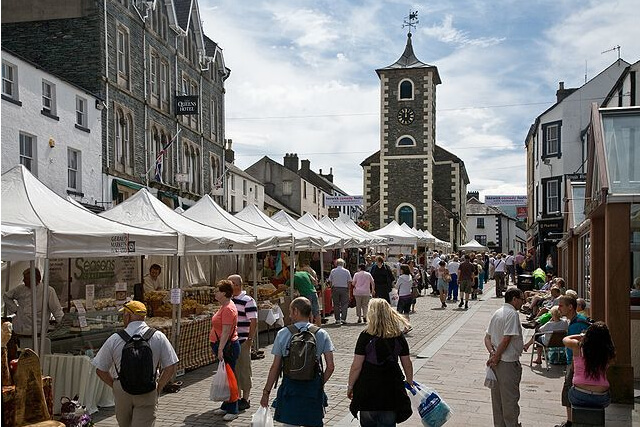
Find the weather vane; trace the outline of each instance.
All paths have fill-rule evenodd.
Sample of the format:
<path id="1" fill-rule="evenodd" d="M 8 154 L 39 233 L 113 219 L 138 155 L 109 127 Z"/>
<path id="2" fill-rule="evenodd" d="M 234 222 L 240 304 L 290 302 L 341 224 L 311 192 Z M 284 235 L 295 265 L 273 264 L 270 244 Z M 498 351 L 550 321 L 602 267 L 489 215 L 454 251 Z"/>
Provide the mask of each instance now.
<path id="1" fill-rule="evenodd" d="M 402 28 L 409 27 L 409 34 L 411 34 L 411 29 L 413 28 L 415 29 L 417 24 L 419 23 L 418 16 L 418 11 L 411 11 L 410 9 L 410 12 L 408 16 L 404 18 Z"/>

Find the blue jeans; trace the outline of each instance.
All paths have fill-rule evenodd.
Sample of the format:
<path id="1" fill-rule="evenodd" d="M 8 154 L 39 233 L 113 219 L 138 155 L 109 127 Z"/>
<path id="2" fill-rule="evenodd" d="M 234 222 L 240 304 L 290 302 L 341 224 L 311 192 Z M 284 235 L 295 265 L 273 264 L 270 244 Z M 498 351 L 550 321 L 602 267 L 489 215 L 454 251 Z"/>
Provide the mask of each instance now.
<path id="1" fill-rule="evenodd" d="M 360 423 L 361 427 L 396 427 L 396 413 L 393 411 L 360 411 Z"/>
<path id="2" fill-rule="evenodd" d="M 453 299 L 457 300 L 458 298 L 458 292 L 459 288 L 457 279 L 457 275 L 458 274 L 454 273 L 449 275 L 451 275 L 451 280 L 448 285 L 448 299 Z"/>
<path id="3" fill-rule="evenodd" d="M 577 389 L 573 385 L 569 390 L 568 394 L 569 396 L 569 400 L 572 406 L 595 408 L 604 408 L 610 405 L 610 395 L 608 391 L 606 394 L 592 394 Z"/>
<path id="4" fill-rule="evenodd" d="M 226 356 L 224 359 L 225 363 L 229 365 L 234 373 L 235 375 L 235 368 L 238 358 L 240 354 L 240 344 L 238 340 L 231 342 L 231 357 L 227 358 Z M 220 408 L 231 414 L 239 414 L 238 401 L 236 400 L 232 402 L 223 402 Z M 211 343 L 213 353 L 217 356 L 219 347 L 219 342 Z"/>

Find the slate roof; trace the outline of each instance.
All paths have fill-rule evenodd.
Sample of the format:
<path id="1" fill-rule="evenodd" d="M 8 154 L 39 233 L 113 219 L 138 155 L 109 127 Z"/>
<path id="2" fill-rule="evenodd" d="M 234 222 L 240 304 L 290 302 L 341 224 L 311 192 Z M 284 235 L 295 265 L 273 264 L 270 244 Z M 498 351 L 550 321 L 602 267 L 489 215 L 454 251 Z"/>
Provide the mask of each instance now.
<path id="1" fill-rule="evenodd" d="M 261 181 L 251 175 L 243 170 L 234 165 L 234 164 L 227 162 L 226 165 L 227 170 L 252 182 L 262 184 Z"/>
<path id="2" fill-rule="evenodd" d="M 437 67 L 423 62 L 418 59 L 414 53 L 411 40 L 412 35 L 410 32 L 407 36 L 407 43 L 404 52 L 398 60 L 389 66 L 376 70 L 379 75 L 381 71 L 387 70 L 402 69 L 431 68 L 433 68 L 435 73 L 434 80 L 435 84 L 440 84 L 441 80 L 438 72 Z"/>
<path id="3" fill-rule="evenodd" d="M 189 23 L 189 19 L 192 7 L 192 0 L 174 0 L 175 10 L 177 22 L 182 29 L 186 31 L 188 28 Z"/>
<path id="4" fill-rule="evenodd" d="M 205 35 L 204 38 L 205 51 L 205 55 L 209 57 L 214 57 L 215 55 L 216 50 L 218 46 L 217 43 L 213 41 Z"/>
<path id="5" fill-rule="evenodd" d="M 359 165 L 363 166 L 361 167 L 368 166 L 373 163 L 379 163 L 380 161 L 380 150 L 379 150 L 368 157 Z"/>

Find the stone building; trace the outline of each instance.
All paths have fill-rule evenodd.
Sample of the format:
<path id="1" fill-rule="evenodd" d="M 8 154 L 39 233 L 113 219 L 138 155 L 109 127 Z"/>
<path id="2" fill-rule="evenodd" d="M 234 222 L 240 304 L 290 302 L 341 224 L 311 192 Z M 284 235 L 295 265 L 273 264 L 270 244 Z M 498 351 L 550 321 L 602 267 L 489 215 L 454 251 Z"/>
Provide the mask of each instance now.
<path id="1" fill-rule="evenodd" d="M 145 185 L 150 186 L 164 202 L 173 207 L 179 204 L 190 205 L 202 195 L 209 193 L 224 171 L 224 83 L 231 71 L 225 66 L 221 48 L 203 33 L 197 2 L 189 0 L 146 1 L 136 0 L 109 0 L 102 2 L 83 0 L 7 0 L 2 3 L 2 44 L 41 67 L 82 87 L 104 101 L 88 107 L 98 110 L 102 123 L 102 204 L 106 207 L 125 199 Z M 197 105 L 195 114 L 176 116 L 178 95 L 193 95 Z M 167 150 L 156 173 L 156 161 L 160 151 L 177 136 Z"/>
<path id="2" fill-rule="evenodd" d="M 465 204 L 466 190 L 469 180 L 463 161 L 443 148 L 436 145 L 436 86 L 441 83 L 437 67 L 421 62 L 414 53 L 411 36 L 409 32 L 405 49 L 401 57 L 392 65 L 376 70 L 380 79 L 381 101 L 380 149 L 362 162 L 364 181 L 364 218 L 370 221 L 373 228 L 380 228 L 394 220 L 419 229 L 426 229 L 440 239 L 457 244 L 464 243 L 466 238 L 463 226 L 466 222 Z"/>

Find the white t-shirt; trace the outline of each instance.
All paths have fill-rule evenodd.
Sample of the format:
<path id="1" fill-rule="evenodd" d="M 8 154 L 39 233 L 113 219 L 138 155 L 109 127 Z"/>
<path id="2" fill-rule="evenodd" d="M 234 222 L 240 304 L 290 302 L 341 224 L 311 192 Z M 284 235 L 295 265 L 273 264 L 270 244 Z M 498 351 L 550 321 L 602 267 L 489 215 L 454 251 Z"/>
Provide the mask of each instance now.
<path id="1" fill-rule="evenodd" d="M 431 265 L 431 266 L 433 269 L 437 269 L 441 260 L 442 259 L 438 256 L 437 256 L 432 260 Z"/>
<path id="2" fill-rule="evenodd" d="M 497 257 L 494 261 L 495 272 L 504 272 L 505 270 L 505 263 L 504 259 L 497 259 Z"/>
<path id="3" fill-rule="evenodd" d="M 548 345 L 549 341 L 551 338 L 553 332 L 558 331 L 568 331 L 568 320 L 560 320 L 558 321 L 550 321 L 541 326 L 538 330 L 538 333 L 545 333 L 541 339 L 545 346 Z"/>
<path id="4" fill-rule="evenodd" d="M 510 255 L 507 255 L 506 259 L 505 257 L 505 264 L 508 266 L 513 266 L 514 264 L 514 256 Z"/>
<path id="5" fill-rule="evenodd" d="M 493 314 L 486 332 L 491 338 L 491 343 L 496 350 L 505 336 L 512 336 L 509 344 L 501 356 L 501 361 L 508 362 L 514 362 L 519 360 L 523 350 L 524 345 L 521 326 L 518 313 L 511 304 L 506 303 Z"/>
<path id="6" fill-rule="evenodd" d="M 457 274 L 460 264 L 460 263 L 456 261 L 452 261 L 447 264 L 447 268 L 450 274 Z"/>
<path id="7" fill-rule="evenodd" d="M 102 371 L 109 371 L 114 379 L 118 377 L 122 352 L 125 342 L 116 332 L 106 340 L 95 357 L 92 362 L 93 366 Z M 152 350 L 154 366 L 163 369 L 178 362 L 178 358 L 171 344 L 165 335 L 160 331 L 156 331 L 153 336 L 149 339 L 148 343 Z M 129 337 L 138 334 L 142 336 L 149 327 L 144 321 L 131 321 L 125 329 Z"/>
<path id="8" fill-rule="evenodd" d="M 413 283 L 412 277 L 409 275 L 403 274 L 398 277 L 396 284 L 398 289 L 398 297 L 406 296 L 411 294 L 411 290 Z"/>

